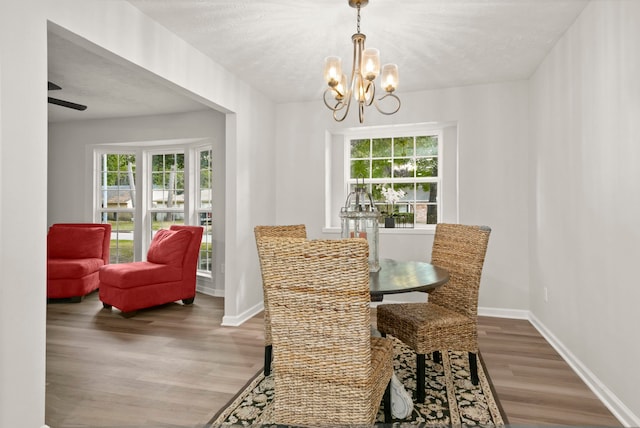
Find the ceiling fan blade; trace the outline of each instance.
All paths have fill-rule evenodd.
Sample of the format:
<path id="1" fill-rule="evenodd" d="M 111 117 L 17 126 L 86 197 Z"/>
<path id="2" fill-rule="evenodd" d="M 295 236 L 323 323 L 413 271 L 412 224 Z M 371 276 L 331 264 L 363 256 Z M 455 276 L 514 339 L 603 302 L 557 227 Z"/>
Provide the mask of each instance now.
<path id="1" fill-rule="evenodd" d="M 61 88 L 61 87 L 49 81 L 48 84 L 48 90 L 60 90 Z"/>
<path id="2" fill-rule="evenodd" d="M 69 108 L 77 110 L 83 111 L 87 109 L 87 106 L 78 104 L 71 102 L 54 98 L 48 97 L 48 101 L 49 103 Z"/>

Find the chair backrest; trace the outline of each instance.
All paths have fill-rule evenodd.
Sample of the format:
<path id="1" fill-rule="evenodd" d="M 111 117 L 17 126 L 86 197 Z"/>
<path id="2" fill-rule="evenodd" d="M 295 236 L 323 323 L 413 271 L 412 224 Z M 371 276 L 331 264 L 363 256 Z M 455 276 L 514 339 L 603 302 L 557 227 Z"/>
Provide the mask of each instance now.
<path id="1" fill-rule="evenodd" d="M 101 258 L 105 265 L 109 264 L 111 231 L 111 224 L 107 223 L 57 223 L 50 226 L 47 236 L 47 252 L 48 258 L 87 258 L 87 256 L 94 258 Z"/>
<path id="2" fill-rule="evenodd" d="M 302 238 L 307 239 L 306 228 L 304 224 L 299 224 L 297 225 L 274 225 L 255 226 L 254 231 L 256 242 L 260 239 L 266 237 Z M 267 298 L 266 293 L 263 292 L 264 306 L 265 344 L 270 345 L 272 341 L 271 334 L 270 315 L 267 303 Z M 262 261 L 261 264 L 261 272 L 262 270 Z"/>
<path id="3" fill-rule="evenodd" d="M 286 225 L 264 226 L 255 226 L 254 231 L 255 236 L 256 240 L 263 237 L 279 237 L 302 238 L 307 238 L 306 229 L 305 224 L 299 224 L 297 225 Z"/>
<path id="4" fill-rule="evenodd" d="M 276 421 L 280 412 L 308 412 L 304 418 L 312 425 L 332 420 L 326 413 L 336 408 L 335 394 L 337 388 L 355 389 L 372 375 L 371 361 L 368 245 L 365 239 L 327 240 L 309 240 L 290 238 L 260 238 L 257 243 L 262 264 L 264 284 L 271 318 L 274 359 Z"/>
<path id="5" fill-rule="evenodd" d="M 441 223 L 436 225 L 436 231 L 431 256 L 431 264 L 448 269 L 450 276 L 449 282 L 429 294 L 429 302 L 440 305 L 473 318 L 477 317 L 478 295 L 482 271 L 491 229 L 486 226 L 474 226 L 454 224 L 445 224 Z"/>
<path id="6" fill-rule="evenodd" d="M 186 281 L 195 283 L 197 274 L 197 267 L 199 254 L 202 241 L 203 231 L 203 227 L 199 226 L 171 225 L 169 229 L 173 231 L 182 230 L 186 230 L 192 233 L 192 237 L 186 249 L 183 261 L 183 280 Z"/>

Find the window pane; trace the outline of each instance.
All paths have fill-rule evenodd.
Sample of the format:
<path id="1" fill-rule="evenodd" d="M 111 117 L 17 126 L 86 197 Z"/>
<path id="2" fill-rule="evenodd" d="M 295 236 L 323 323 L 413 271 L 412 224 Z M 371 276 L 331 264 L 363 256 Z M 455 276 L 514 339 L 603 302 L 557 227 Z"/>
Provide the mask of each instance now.
<path id="1" fill-rule="evenodd" d="M 174 187 L 178 194 L 183 194 L 184 192 L 184 173 L 182 172 L 177 172 L 175 175 L 175 179 L 176 181 Z"/>
<path id="2" fill-rule="evenodd" d="M 416 158 L 416 177 L 438 177 L 438 158 Z"/>
<path id="3" fill-rule="evenodd" d="M 416 200 L 419 201 L 433 202 L 434 204 L 437 200 L 437 183 L 418 183 L 416 187 L 417 187 Z"/>
<path id="4" fill-rule="evenodd" d="M 211 188 L 212 186 L 212 179 L 211 174 L 210 172 L 206 170 L 202 170 L 200 176 L 200 188 L 203 189 Z"/>
<path id="5" fill-rule="evenodd" d="M 197 205 L 199 209 L 198 213 L 199 223 L 204 229 L 200 249 L 198 261 L 198 270 L 211 274 L 213 273 L 213 233 L 212 214 L 213 202 L 212 198 L 213 194 L 213 155 L 212 150 L 204 150 L 199 152 L 200 162 L 200 175 Z"/>
<path id="6" fill-rule="evenodd" d="M 391 159 L 385 159 L 381 160 L 373 160 L 372 163 L 372 175 L 371 173 L 372 178 L 390 178 L 392 169 L 392 163 Z"/>
<path id="7" fill-rule="evenodd" d="M 402 158 L 400 159 L 394 159 L 393 166 L 393 177 L 413 177 L 415 169 L 412 160 L 409 158 Z"/>
<path id="8" fill-rule="evenodd" d="M 398 157 L 413 156 L 414 151 L 413 150 L 413 137 L 402 137 L 400 138 L 394 138 L 394 142 L 393 153 L 394 157 Z"/>
<path id="9" fill-rule="evenodd" d="M 200 224 L 204 229 L 200 249 L 198 265 L 198 270 L 210 272 L 210 274 L 213 270 L 212 235 L 213 234 L 211 216 L 211 211 L 199 212 Z"/>
<path id="10" fill-rule="evenodd" d="M 184 204 L 184 154 L 180 153 L 170 153 L 166 154 L 157 154 L 152 156 L 152 172 L 151 176 L 152 182 L 152 207 L 156 208 L 160 207 L 175 208 L 182 208 Z"/>
<path id="11" fill-rule="evenodd" d="M 156 233 L 155 232 L 161 229 L 169 229 L 170 226 L 175 224 L 178 225 L 184 225 L 184 213 L 180 212 L 151 212 L 152 226 L 152 232 Z"/>
<path id="12" fill-rule="evenodd" d="M 351 140 L 351 158 L 366 158 L 370 157 L 370 139 L 363 139 L 361 140 Z"/>
<path id="13" fill-rule="evenodd" d="M 434 204 L 421 203 L 417 203 L 415 213 L 415 223 L 418 225 L 432 225 L 437 224 L 437 206 Z"/>
<path id="14" fill-rule="evenodd" d="M 134 228 L 133 213 L 129 212 L 103 212 L 103 220 L 111 224 L 112 228 L 110 244 L 110 263 L 125 263 L 134 261 L 134 239 L 133 232 Z"/>
<path id="15" fill-rule="evenodd" d="M 200 151 L 200 168 L 203 170 L 212 168 L 212 151 L 210 150 Z"/>
<path id="16" fill-rule="evenodd" d="M 417 136 L 416 139 L 416 156 L 434 156 L 438 154 L 438 140 L 436 136 Z"/>
<path id="17" fill-rule="evenodd" d="M 439 134 L 430 134 L 426 132 L 416 136 L 401 136 L 389 138 L 356 139 L 350 140 L 350 154 L 346 160 L 349 164 L 349 185 L 353 188 L 353 181 L 362 177 L 373 182 L 367 184 L 373 186 L 371 194 L 380 212 L 392 215 L 395 220 L 396 227 L 412 227 L 417 223 L 424 225 L 436 223 L 438 215 L 437 184 L 440 180 L 438 168 L 439 160 L 438 148 Z M 392 204 L 387 202 L 382 192 L 383 186 L 405 191 L 405 196 Z M 419 215 L 421 220 L 415 220 Z"/>
<path id="18" fill-rule="evenodd" d="M 415 198 L 415 184 L 413 183 L 398 183 L 394 185 L 394 189 L 404 191 L 405 195 L 401 200 L 400 202 L 407 201 L 413 201 Z"/>
<path id="19" fill-rule="evenodd" d="M 135 154 L 101 154 L 99 158 L 98 179 L 99 186 L 97 190 L 98 210 L 101 222 L 108 223 L 112 226 L 110 245 L 110 263 L 121 263 L 134 261 L 134 239 L 133 235 L 134 225 L 134 214 L 133 210 L 135 194 L 134 182 L 135 164 Z"/>
<path id="20" fill-rule="evenodd" d="M 391 138 L 382 138 L 378 139 L 373 139 L 372 144 L 373 147 L 372 152 L 372 157 L 391 157 L 392 153 L 391 152 Z"/>
<path id="21" fill-rule="evenodd" d="M 370 166 L 369 160 L 352 160 L 351 163 L 351 169 L 350 173 L 352 178 L 370 178 L 370 171 L 369 164 Z"/>

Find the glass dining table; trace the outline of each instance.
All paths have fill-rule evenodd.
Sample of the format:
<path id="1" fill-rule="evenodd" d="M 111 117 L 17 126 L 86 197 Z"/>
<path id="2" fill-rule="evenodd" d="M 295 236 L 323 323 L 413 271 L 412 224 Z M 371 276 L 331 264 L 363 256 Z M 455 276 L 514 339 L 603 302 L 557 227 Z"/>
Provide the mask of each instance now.
<path id="1" fill-rule="evenodd" d="M 449 274 L 447 270 L 438 267 L 426 262 L 414 261 L 404 261 L 389 259 L 380 259 L 380 270 L 376 272 L 370 272 L 370 287 L 371 301 L 378 302 L 383 300 L 383 296 L 387 294 L 394 294 L 418 291 L 427 292 L 435 289 L 446 283 L 449 279 Z"/>

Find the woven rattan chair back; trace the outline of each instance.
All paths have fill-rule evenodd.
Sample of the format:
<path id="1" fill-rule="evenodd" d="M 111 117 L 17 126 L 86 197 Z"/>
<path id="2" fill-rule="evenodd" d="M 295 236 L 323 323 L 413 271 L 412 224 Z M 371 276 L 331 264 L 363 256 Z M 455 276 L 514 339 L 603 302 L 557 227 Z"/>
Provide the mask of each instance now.
<path id="1" fill-rule="evenodd" d="M 393 335 L 411 347 L 416 353 L 416 398 L 419 403 L 425 402 L 425 355 L 432 352 L 435 361 L 440 361 L 440 350 L 468 351 L 471 380 L 473 384 L 478 384 L 477 355 L 478 348 L 477 337 L 477 309 L 480 280 L 490 233 L 490 227 L 452 224 L 437 224 L 432 251 L 431 263 L 448 271 L 450 276 L 449 281 L 437 290 L 430 292 L 428 302 L 379 305 L 377 309 L 377 326 L 381 333 Z"/>
<path id="2" fill-rule="evenodd" d="M 429 294 L 429 302 L 442 306 L 472 318 L 477 318 L 478 295 L 482 271 L 491 228 L 484 226 L 475 226 L 455 224 L 442 224 L 437 225 L 431 256 L 431 263 L 448 271 L 450 276 L 449 281 L 443 286 Z"/>
<path id="3" fill-rule="evenodd" d="M 276 238 L 259 238 L 257 243 L 262 263 L 263 277 L 271 319 L 273 345 L 274 411 L 276 423 L 307 426 L 369 424 L 374 421 L 383 394 L 391 376 L 391 347 L 388 356 L 388 368 L 381 382 L 374 379 L 372 359 L 372 339 L 370 335 L 370 308 L 368 246 L 367 241 L 359 239 L 310 241 L 298 239 Z"/>
<path id="4" fill-rule="evenodd" d="M 256 243 L 260 238 L 271 237 L 298 238 L 307 239 L 306 227 L 303 223 L 297 225 L 277 225 L 273 226 L 269 225 L 257 226 L 254 228 L 254 232 Z M 264 322 L 265 350 L 264 373 L 267 377 L 270 373 L 270 369 L 272 350 L 271 325 L 266 293 L 263 292 L 264 308 Z M 262 262 L 261 269 L 262 271 Z"/>

